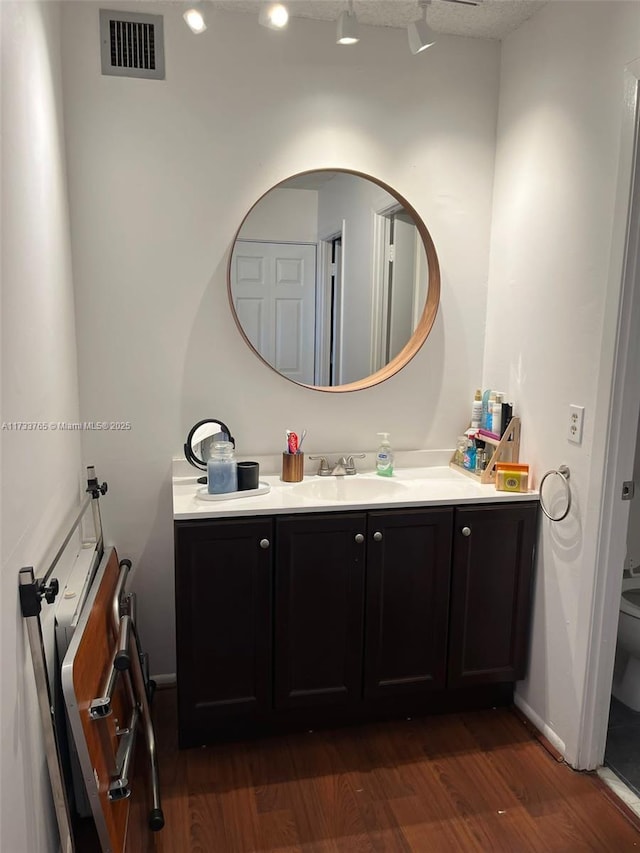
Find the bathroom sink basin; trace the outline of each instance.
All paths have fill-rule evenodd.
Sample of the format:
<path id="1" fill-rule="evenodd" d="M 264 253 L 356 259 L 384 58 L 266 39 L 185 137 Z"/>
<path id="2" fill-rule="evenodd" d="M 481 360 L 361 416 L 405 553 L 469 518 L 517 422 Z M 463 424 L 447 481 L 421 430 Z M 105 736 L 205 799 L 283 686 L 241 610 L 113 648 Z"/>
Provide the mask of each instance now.
<path id="1" fill-rule="evenodd" d="M 375 479 L 361 478 L 356 475 L 352 477 L 329 477 L 306 480 L 292 487 L 293 493 L 304 498 L 342 502 L 356 502 L 381 499 L 392 496 L 396 498 L 408 488 L 395 480 L 379 477 Z"/>
<path id="2" fill-rule="evenodd" d="M 455 482 L 460 480 L 461 475 L 447 466 L 439 466 L 435 467 L 403 468 L 397 468 L 394 473 L 394 477 L 402 481 L 414 481 L 416 480 L 434 482 L 442 481 Z"/>

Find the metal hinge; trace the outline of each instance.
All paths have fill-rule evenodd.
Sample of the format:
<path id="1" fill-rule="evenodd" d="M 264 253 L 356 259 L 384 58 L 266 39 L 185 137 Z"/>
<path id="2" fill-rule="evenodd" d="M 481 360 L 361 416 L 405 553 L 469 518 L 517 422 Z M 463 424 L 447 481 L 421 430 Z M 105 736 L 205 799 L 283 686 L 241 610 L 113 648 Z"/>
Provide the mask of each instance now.
<path id="1" fill-rule="evenodd" d="M 624 481 L 622 485 L 622 491 L 621 500 L 632 500 L 634 496 L 634 492 L 635 488 L 634 485 L 634 481 Z"/>

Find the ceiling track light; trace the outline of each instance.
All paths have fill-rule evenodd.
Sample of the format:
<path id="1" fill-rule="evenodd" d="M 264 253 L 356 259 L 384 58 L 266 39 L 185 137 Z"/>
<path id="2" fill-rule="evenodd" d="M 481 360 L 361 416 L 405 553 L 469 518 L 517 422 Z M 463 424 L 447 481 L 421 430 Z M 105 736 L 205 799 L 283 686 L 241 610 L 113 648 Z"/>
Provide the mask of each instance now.
<path id="1" fill-rule="evenodd" d="M 286 27 L 289 19 L 289 14 L 287 8 L 281 3 L 269 3 L 262 5 L 259 16 L 259 22 L 261 25 L 274 30 L 280 30 Z"/>
<path id="2" fill-rule="evenodd" d="M 359 40 L 358 25 L 357 18 L 353 9 L 353 0 L 349 0 L 348 9 L 343 11 L 338 18 L 337 33 L 336 43 L 344 45 L 356 44 Z"/>
<path id="3" fill-rule="evenodd" d="M 205 2 L 198 2 L 188 6 L 187 10 L 183 13 L 183 18 L 192 33 L 196 34 L 200 34 L 207 29 Z"/>
<path id="4" fill-rule="evenodd" d="M 422 18 L 415 22 L 410 23 L 407 28 L 409 44 L 412 54 L 418 54 L 434 44 L 436 40 L 435 34 L 427 24 L 427 10 L 431 0 L 419 0 L 419 7 L 422 11 Z"/>

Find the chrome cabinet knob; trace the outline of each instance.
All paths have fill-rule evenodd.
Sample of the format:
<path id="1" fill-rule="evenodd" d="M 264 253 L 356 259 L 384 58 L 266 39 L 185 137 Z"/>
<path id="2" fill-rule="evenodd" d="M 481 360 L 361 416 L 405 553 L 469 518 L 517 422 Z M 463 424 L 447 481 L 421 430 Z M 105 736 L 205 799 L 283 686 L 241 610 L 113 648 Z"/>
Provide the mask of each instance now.
<path id="1" fill-rule="evenodd" d="M 359 533 L 355 535 L 355 541 L 358 545 L 364 542 L 364 535 L 360 533 Z"/>
<path id="2" fill-rule="evenodd" d="M 265 538 L 261 540 L 259 544 L 261 549 L 268 549 L 270 546 L 270 540 Z"/>
<path id="3" fill-rule="evenodd" d="M 468 537 L 471 535 L 471 530 L 470 528 L 466 526 L 462 528 L 461 532 L 463 536 Z"/>
<path id="4" fill-rule="evenodd" d="M 378 542 L 382 541 L 383 537 L 383 536 L 382 532 L 376 531 L 373 535 L 373 540 L 377 542 Z"/>

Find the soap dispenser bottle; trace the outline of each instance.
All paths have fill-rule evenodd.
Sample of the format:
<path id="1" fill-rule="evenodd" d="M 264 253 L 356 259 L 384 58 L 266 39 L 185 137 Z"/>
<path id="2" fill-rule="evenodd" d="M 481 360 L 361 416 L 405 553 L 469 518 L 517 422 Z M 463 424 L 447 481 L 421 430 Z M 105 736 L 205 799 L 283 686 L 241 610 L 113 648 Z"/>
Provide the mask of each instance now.
<path id="1" fill-rule="evenodd" d="M 376 459 L 376 471 L 378 475 L 389 477 L 393 475 L 393 453 L 391 447 L 389 438 L 390 434 L 384 432 L 376 433 L 381 439 L 377 452 Z"/>

